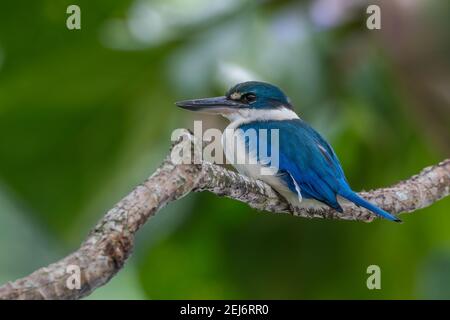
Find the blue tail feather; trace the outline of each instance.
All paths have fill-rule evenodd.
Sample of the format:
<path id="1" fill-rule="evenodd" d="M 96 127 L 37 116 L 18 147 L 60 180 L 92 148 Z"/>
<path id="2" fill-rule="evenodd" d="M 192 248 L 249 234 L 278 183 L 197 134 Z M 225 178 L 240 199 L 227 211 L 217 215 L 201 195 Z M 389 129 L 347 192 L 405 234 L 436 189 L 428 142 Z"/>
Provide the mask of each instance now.
<path id="1" fill-rule="evenodd" d="M 352 202 L 357 205 L 365 208 L 382 217 L 392 221 L 398 222 L 402 222 L 402 220 L 401 220 L 395 216 L 381 209 L 369 202 L 362 198 L 358 195 L 352 191 L 348 191 L 350 192 L 344 192 L 340 195 L 344 198 Z"/>

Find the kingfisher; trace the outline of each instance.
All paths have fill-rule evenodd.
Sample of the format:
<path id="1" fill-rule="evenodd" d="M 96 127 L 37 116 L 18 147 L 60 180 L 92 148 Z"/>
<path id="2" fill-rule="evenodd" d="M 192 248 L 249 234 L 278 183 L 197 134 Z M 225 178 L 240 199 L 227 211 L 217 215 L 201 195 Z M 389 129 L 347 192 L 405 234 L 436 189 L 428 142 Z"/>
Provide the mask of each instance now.
<path id="1" fill-rule="evenodd" d="M 241 133 L 237 135 L 238 146 L 235 150 L 253 161 L 235 163 L 231 161 L 232 165 L 243 175 L 266 182 L 295 207 L 306 208 L 319 208 L 330 207 L 339 212 L 343 212 L 341 204 L 345 201 L 349 201 L 391 221 L 401 222 L 400 219 L 364 199 L 352 190 L 346 178 L 337 155 L 327 141 L 315 130 L 297 115 L 294 110 L 289 98 L 278 87 L 268 83 L 256 81 L 249 81 L 235 85 L 223 96 L 182 101 L 176 102 L 177 106 L 188 110 L 221 115 L 231 121 L 224 132 L 234 131 Z M 271 160 L 257 152 L 254 148 L 263 146 L 268 150 L 273 143 L 272 139 L 257 137 L 257 144 L 250 144 L 248 137 L 245 133 L 250 130 L 266 130 L 270 131 L 276 129 L 278 134 L 278 148 L 277 171 L 273 174 L 262 174 L 261 168 L 267 168 L 271 166 Z M 222 143 L 226 159 L 233 157 L 228 136 L 224 133 L 222 137 Z"/>

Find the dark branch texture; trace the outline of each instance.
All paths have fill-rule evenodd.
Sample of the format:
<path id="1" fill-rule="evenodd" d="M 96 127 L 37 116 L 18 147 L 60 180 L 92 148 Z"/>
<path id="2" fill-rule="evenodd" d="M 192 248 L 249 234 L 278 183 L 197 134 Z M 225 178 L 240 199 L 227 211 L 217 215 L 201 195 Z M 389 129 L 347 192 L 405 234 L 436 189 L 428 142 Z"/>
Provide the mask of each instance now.
<path id="1" fill-rule="evenodd" d="M 135 234 L 146 221 L 167 204 L 193 192 L 209 191 L 219 196 L 224 196 L 246 203 L 253 208 L 275 213 L 285 213 L 308 218 L 320 218 L 354 220 L 369 222 L 376 218 L 371 212 L 350 203 L 343 203 L 344 213 L 339 213 L 331 209 L 295 209 L 266 183 L 248 178 L 220 166 L 206 162 L 195 164 L 175 164 L 169 155 L 162 164 L 145 182 L 138 186 L 106 213 L 90 233 L 78 250 L 59 261 L 37 270 L 25 277 L 6 284 L 0 287 L 0 299 L 79 299 L 88 295 L 111 279 L 123 266 L 132 251 Z M 426 168 L 418 174 L 393 186 L 359 193 L 361 196 L 393 214 L 408 213 L 428 206 L 450 194 L 450 158 Z M 75 265 L 80 271 L 80 288 L 74 288 L 68 284 L 73 274 L 69 271 Z M 183 136 L 172 148 L 177 148 L 186 143 L 192 144 L 194 138 L 187 130 Z M 195 154 L 195 148 L 190 148 L 191 152 Z"/>

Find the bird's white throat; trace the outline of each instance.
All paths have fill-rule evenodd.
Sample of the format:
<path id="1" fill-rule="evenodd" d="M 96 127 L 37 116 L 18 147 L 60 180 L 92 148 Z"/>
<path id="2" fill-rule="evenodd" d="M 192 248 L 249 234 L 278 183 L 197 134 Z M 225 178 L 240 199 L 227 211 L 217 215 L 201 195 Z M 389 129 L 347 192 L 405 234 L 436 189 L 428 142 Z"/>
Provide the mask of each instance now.
<path id="1" fill-rule="evenodd" d="M 227 129 L 234 129 L 238 127 L 243 124 L 252 122 L 257 121 L 282 120 L 286 120 L 299 119 L 299 116 L 292 110 L 285 107 L 274 109 L 236 109 L 231 112 L 221 114 L 231 122 L 227 127 Z"/>

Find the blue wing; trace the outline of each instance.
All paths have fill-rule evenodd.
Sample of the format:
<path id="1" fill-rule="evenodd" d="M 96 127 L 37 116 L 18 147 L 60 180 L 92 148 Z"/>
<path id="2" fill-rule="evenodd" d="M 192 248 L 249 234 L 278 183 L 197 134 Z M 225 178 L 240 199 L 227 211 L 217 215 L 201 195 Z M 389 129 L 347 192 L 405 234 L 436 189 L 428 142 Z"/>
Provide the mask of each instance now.
<path id="1" fill-rule="evenodd" d="M 308 199 L 315 199 L 326 204 L 339 211 L 343 211 L 336 199 L 337 194 L 339 189 L 348 187 L 342 168 L 334 152 L 331 147 L 316 131 L 303 121 L 298 119 L 283 121 L 269 121 L 253 122 L 250 124 L 244 124 L 240 128 L 244 130 L 251 129 L 266 129 L 269 131 L 273 129 L 279 129 L 279 175 L 287 185 L 293 192 L 297 193 L 295 183 L 299 187 L 302 197 Z M 271 142 L 269 138 L 267 147 L 268 155 L 270 156 L 270 146 Z"/>
<path id="2" fill-rule="evenodd" d="M 334 151 L 321 135 L 306 123 L 298 119 L 280 121 L 260 121 L 242 125 L 240 129 L 245 130 L 250 129 L 265 129 L 269 131 L 273 129 L 279 129 L 279 175 L 293 193 L 297 193 L 299 188 L 302 197 L 308 199 L 315 199 L 341 212 L 343 211 L 337 200 L 337 194 L 390 220 L 399 221 L 396 217 L 371 204 L 352 191 L 346 179 L 340 163 Z M 267 138 L 267 153 L 270 160 L 271 141 Z M 270 165 L 266 159 L 257 159 L 262 162 Z"/>

